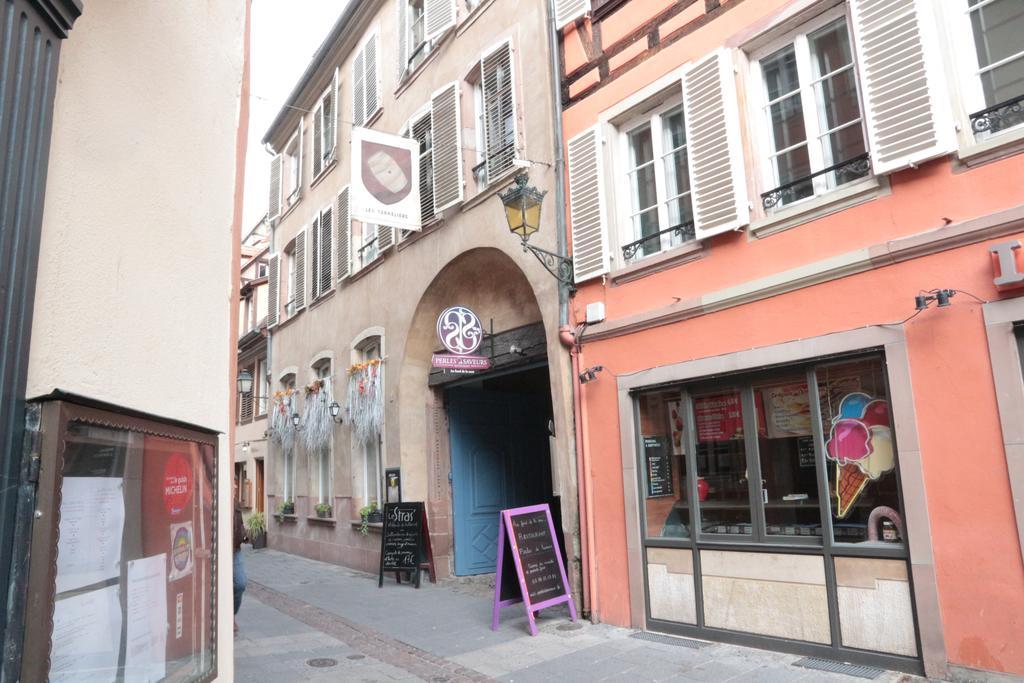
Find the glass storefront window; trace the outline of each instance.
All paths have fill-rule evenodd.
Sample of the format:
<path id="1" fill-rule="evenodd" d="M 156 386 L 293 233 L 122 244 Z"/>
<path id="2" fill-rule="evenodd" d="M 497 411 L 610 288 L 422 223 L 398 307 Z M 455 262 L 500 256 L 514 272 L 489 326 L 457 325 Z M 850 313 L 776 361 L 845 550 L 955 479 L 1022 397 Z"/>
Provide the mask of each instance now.
<path id="1" fill-rule="evenodd" d="M 698 499 L 700 510 L 701 528 L 704 533 L 724 534 L 748 536 L 752 534 L 751 515 L 743 422 L 742 396 L 739 390 L 727 389 L 708 394 L 698 395 L 693 398 L 694 421 L 696 425 L 696 467 L 698 479 Z"/>
<path id="2" fill-rule="evenodd" d="M 821 537 L 821 516 L 819 504 L 816 459 L 809 392 L 805 373 L 799 373 L 753 386 L 755 400 L 765 525 L 765 531 L 768 536 Z"/>
<path id="3" fill-rule="evenodd" d="M 901 544 L 905 535 L 896 470 L 897 461 L 883 359 L 877 356 L 818 364 L 740 377 L 725 385 L 700 385 L 642 392 L 638 396 L 638 445 L 647 538 L 690 538 L 692 524 L 698 524 L 699 534 L 730 537 L 743 542 L 823 544 L 824 510 L 831 511 L 832 542 L 840 544 L 869 542 Z M 696 483 L 686 481 L 690 470 L 695 471 Z M 696 500 L 689 500 L 691 490 L 696 492 Z"/>
<path id="4" fill-rule="evenodd" d="M 639 398 L 639 416 L 641 428 L 641 459 L 644 507 L 647 537 L 684 538 L 690 535 L 690 507 L 688 503 L 688 482 L 685 456 L 684 419 L 679 391 L 646 393 Z"/>
<path id="5" fill-rule="evenodd" d="M 816 369 L 825 444 L 825 463 L 827 467 L 834 539 L 836 543 L 858 543 L 868 541 L 901 542 L 903 537 L 903 523 L 900 511 L 896 465 L 896 452 L 892 428 L 889 402 L 881 359 L 872 358 L 857 361 L 820 365 Z"/>

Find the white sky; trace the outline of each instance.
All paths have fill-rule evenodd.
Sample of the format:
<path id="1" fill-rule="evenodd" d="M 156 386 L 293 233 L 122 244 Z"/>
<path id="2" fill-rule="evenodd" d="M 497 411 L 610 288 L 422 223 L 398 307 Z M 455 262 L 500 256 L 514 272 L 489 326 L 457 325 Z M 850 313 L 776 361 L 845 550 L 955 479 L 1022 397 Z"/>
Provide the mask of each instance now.
<path id="1" fill-rule="evenodd" d="M 242 232 L 244 236 L 266 212 L 268 204 L 270 156 L 262 146 L 261 139 L 328 32 L 350 0 L 253 0 L 251 12 L 251 90 L 249 136 L 246 165 Z"/>

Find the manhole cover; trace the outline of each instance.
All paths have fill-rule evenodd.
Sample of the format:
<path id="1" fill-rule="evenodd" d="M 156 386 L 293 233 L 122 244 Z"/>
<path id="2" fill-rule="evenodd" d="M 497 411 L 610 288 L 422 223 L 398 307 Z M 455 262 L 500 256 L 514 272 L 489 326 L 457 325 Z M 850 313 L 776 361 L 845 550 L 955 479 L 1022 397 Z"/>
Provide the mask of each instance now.
<path id="1" fill-rule="evenodd" d="M 359 654 L 353 654 L 348 656 L 347 657 L 348 660 L 360 660 L 365 658 L 365 655 Z"/>
<path id="2" fill-rule="evenodd" d="M 564 624 L 557 626 L 557 630 L 562 631 L 573 631 L 578 630 L 583 628 L 583 624 L 577 622 L 575 623 L 570 623 Z"/>
<path id="3" fill-rule="evenodd" d="M 338 661 L 332 658 L 315 658 L 306 661 L 309 666 L 316 668 L 329 668 L 337 665 Z"/>

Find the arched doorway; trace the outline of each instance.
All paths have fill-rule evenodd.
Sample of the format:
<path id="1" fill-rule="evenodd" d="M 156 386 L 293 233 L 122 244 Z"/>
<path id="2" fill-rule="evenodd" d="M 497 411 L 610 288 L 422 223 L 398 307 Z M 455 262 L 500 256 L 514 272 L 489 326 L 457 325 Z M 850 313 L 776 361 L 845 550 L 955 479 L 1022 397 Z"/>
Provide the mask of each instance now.
<path id="1" fill-rule="evenodd" d="M 448 570 L 459 576 L 494 572 L 499 512 L 503 509 L 537 503 L 552 503 L 552 511 L 559 517 L 560 503 L 554 496 L 550 439 L 553 417 L 551 380 L 548 369 L 548 342 L 539 305 L 527 279 L 514 261 L 497 249 L 483 248 L 466 251 L 443 268 L 427 287 L 416 308 L 407 335 L 399 393 L 402 433 L 423 429 L 430 449 L 427 471 L 428 511 L 436 543 L 435 558 L 447 557 Z M 436 332 L 436 318 L 445 308 L 457 305 L 471 309 L 482 321 L 485 335 L 478 353 L 490 358 L 491 369 L 473 374 L 457 374 L 430 367 L 432 354 L 443 350 Z M 402 465 L 422 459 L 422 454 L 406 453 L 403 439 Z"/>

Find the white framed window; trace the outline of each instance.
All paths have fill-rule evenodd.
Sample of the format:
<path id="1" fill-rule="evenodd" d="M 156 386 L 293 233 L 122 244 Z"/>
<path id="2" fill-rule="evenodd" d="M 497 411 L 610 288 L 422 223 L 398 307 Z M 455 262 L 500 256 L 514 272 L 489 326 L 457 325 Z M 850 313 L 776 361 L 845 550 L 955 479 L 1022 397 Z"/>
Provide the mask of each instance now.
<path id="1" fill-rule="evenodd" d="M 333 203 L 324 207 L 314 218 L 310 230 L 310 251 L 309 256 L 311 268 L 310 276 L 311 284 L 311 296 L 313 300 L 320 298 L 332 289 L 334 281 L 333 270 L 334 256 L 333 252 L 334 238 L 334 208 Z"/>
<path id="2" fill-rule="evenodd" d="M 956 62 L 962 66 L 960 76 L 963 105 L 970 120 L 970 129 L 979 140 L 1006 131 L 1024 126 L 1024 43 L 1024 4 L 1018 0 L 954 0 L 953 31 L 960 45 Z"/>
<path id="3" fill-rule="evenodd" d="M 265 357 L 257 361 L 256 365 L 255 380 L 256 417 L 266 417 L 268 410 L 268 402 L 269 388 L 268 377 L 269 371 Z"/>
<path id="4" fill-rule="evenodd" d="M 425 15 L 425 0 L 404 0 L 407 14 L 407 36 L 409 52 L 406 67 L 407 72 L 412 71 L 422 62 L 432 49 L 434 43 L 426 38 Z"/>
<path id="5" fill-rule="evenodd" d="M 283 151 L 282 188 L 286 205 L 290 206 L 297 202 L 300 196 L 301 186 L 301 156 L 302 144 L 301 128 L 292 135 Z"/>
<path id="6" fill-rule="evenodd" d="M 676 97 L 638 118 L 619 127 L 621 162 L 615 166 L 624 170 L 619 180 L 621 196 L 628 196 L 622 223 L 624 231 L 619 237 L 626 263 L 678 246 L 695 238 L 688 164 L 688 151 L 681 98 Z"/>
<path id="7" fill-rule="evenodd" d="M 762 168 L 762 207 L 769 210 L 820 195 L 869 175 L 870 167 L 857 73 L 845 5 L 825 13 L 791 33 L 751 55 L 752 81 L 757 111 L 753 119 Z"/>
<path id="8" fill-rule="evenodd" d="M 487 187 L 486 141 L 485 136 L 483 93 L 483 86 L 478 73 L 474 72 L 474 78 L 471 82 L 473 90 L 475 148 L 476 152 L 475 163 L 472 169 L 472 174 L 478 190 Z"/>
<path id="9" fill-rule="evenodd" d="M 433 165 L 433 142 L 431 118 L 431 112 L 427 112 L 414 120 L 409 127 L 408 136 L 416 139 L 419 144 L 419 166 L 421 217 L 422 224 L 426 225 L 432 221 L 434 216 Z"/>
<path id="10" fill-rule="evenodd" d="M 293 316 L 297 311 L 295 299 L 296 295 L 297 271 L 297 267 L 294 246 L 294 242 L 285 247 L 284 256 L 287 288 L 286 293 L 286 298 L 284 306 L 284 312 L 286 316 Z"/>
<path id="11" fill-rule="evenodd" d="M 352 221 L 352 244 L 355 249 L 354 270 L 357 271 L 367 266 L 377 259 L 380 254 L 378 234 L 379 230 L 377 225 L 358 221 Z"/>
<path id="12" fill-rule="evenodd" d="M 313 111 L 312 162 L 313 178 L 316 178 L 329 168 L 335 160 L 337 127 L 337 71 L 331 84 L 323 93 Z"/>
<path id="13" fill-rule="evenodd" d="M 282 465 L 282 493 L 284 501 L 294 501 L 295 497 L 295 462 L 294 447 L 283 452 Z M 294 395 L 296 384 L 296 376 L 293 374 L 289 374 L 282 377 L 280 381 L 281 390 L 285 392 L 290 392 Z"/>
<path id="14" fill-rule="evenodd" d="M 326 446 L 313 455 L 312 482 L 312 490 L 316 492 L 317 502 L 333 505 L 333 437 Z M 326 391 L 327 401 L 332 401 L 333 391 L 332 366 L 330 359 L 324 359 L 312 367 L 317 379 L 323 382 L 324 386 L 321 391 Z"/>
<path id="15" fill-rule="evenodd" d="M 378 432 L 371 435 L 360 444 L 352 451 L 362 454 L 360 468 L 362 473 L 361 484 L 362 497 L 365 505 L 373 502 L 382 503 L 382 480 L 383 476 L 382 453 L 382 434 Z M 382 358 L 382 336 L 372 336 L 361 342 L 355 349 L 356 362 L 363 363 Z M 384 386 L 384 375 L 381 374 L 381 392 Z M 383 373 L 383 363 L 379 367 L 379 372 Z"/>

